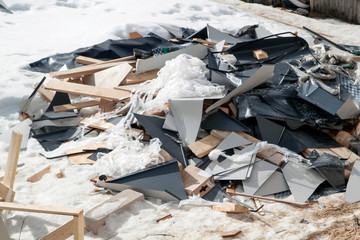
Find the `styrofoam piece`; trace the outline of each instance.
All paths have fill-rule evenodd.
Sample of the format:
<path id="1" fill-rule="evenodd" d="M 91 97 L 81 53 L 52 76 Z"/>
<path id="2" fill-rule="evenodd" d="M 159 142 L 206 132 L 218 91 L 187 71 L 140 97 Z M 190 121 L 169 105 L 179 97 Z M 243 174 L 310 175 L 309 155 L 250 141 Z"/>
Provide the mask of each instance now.
<path id="1" fill-rule="evenodd" d="M 177 132 L 178 131 L 176 125 L 174 116 L 172 114 L 170 110 L 165 119 L 165 121 L 163 127 L 163 129 L 169 130 Z"/>
<path id="2" fill-rule="evenodd" d="M 345 197 L 346 202 L 350 203 L 354 203 L 360 201 L 360 192 L 358 189 L 359 184 L 360 180 L 360 161 L 358 160 L 356 160 L 353 166 L 349 180 L 347 185 Z"/>
<path id="3" fill-rule="evenodd" d="M 288 162 L 282 170 L 283 173 L 289 187 L 294 197 L 295 201 L 300 202 L 305 202 L 312 194 L 321 183 L 326 180 L 314 169 L 309 169 L 305 166 L 298 163 Z"/>
<path id="4" fill-rule="evenodd" d="M 225 42 L 230 43 L 237 43 L 242 41 L 238 39 L 229 35 L 229 34 L 222 32 L 214 28 L 209 25 L 207 25 L 208 37 L 209 41 L 214 42 L 220 42 L 224 40 Z"/>
<path id="5" fill-rule="evenodd" d="M 255 193 L 255 195 L 260 196 L 264 196 L 281 192 L 289 190 L 289 187 L 282 173 L 278 171 L 275 171 L 261 186 Z"/>
<path id="6" fill-rule="evenodd" d="M 203 99 L 169 99 L 169 104 L 175 120 L 176 127 L 178 131 L 183 142 L 183 144 L 188 145 L 196 141 L 202 118 Z"/>
<path id="7" fill-rule="evenodd" d="M 251 144 L 251 142 L 250 142 L 234 132 L 231 133 L 215 148 L 222 151 L 237 147 Z"/>
<path id="8" fill-rule="evenodd" d="M 223 98 L 213 104 L 208 108 L 207 107 L 206 113 L 210 112 L 211 111 L 225 103 L 231 100 L 232 97 L 242 94 L 248 91 L 265 82 L 273 77 L 274 65 L 263 65 L 256 73 L 251 76 L 248 80 L 238 87 L 232 91 Z"/>
<path id="9" fill-rule="evenodd" d="M 14 131 L 20 132 L 23 136 L 21 145 L 21 149 L 26 149 L 29 137 L 32 121 L 29 118 L 21 122 L 12 128 L 8 130 L 3 132 L 0 136 L 0 141 L 10 143 L 12 134 L 13 130 Z"/>
<path id="10" fill-rule="evenodd" d="M 265 161 L 259 161 L 254 164 L 253 169 L 251 175 L 247 180 L 243 181 L 244 192 L 251 195 L 254 195 L 257 190 L 264 184 L 277 169 L 279 167 Z"/>
<path id="11" fill-rule="evenodd" d="M 174 58 L 181 54 L 186 54 L 202 59 L 207 55 L 207 47 L 203 45 L 199 44 L 198 44 L 185 48 L 172 52 L 162 55 L 138 61 L 137 60 L 136 67 L 136 72 L 137 74 L 155 69 L 159 69 L 163 67 L 164 66 L 166 61 Z"/>

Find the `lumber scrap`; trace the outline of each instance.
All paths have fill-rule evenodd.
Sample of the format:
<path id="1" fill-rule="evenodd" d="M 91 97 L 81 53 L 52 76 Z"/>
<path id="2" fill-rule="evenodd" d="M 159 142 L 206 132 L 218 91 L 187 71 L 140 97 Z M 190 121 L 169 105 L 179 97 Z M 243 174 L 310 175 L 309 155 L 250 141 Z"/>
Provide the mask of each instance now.
<path id="1" fill-rule="evenodd" d="M 55 72 L 51 72 L 50 75 L 51 77 L 60 79 L 71 78 L 75 78 L 80 77 L 85 75 L 89 75 L 100 71 L 109 68 L 119 65 L 126 61 L 134 58 L 132 55 L 130 59 L 129 57 L 103 62 L 104 63 L 97 63 L 83 66 L 67 70 Z"/>
<path id="2" fill-rule="evenodd" d="M 221 237 L 224 238 L 231 238 L 235 237 L 243 231 L 239 230 L 234 230 L 232 231 L 225 231 L 220 233 Z"/>
<path id="3" fill-rule="evenodd" d="M 32 183 L 40 181 L 44 175 L 51 172 L 51 166 L 49 166 L 40 171 L 35 174 L 27 179 L 27 181 L 32 182 Z"/>
<path id="4" fill-rule="evenodd" d="M 83 108 L 97 106 L 100 104 L 100 100 L 91 100 L 89 101 L 81 102 L 69 104 L 59 105 L 53 107 L 55 113 L 63 112 L 73 110 L 75 109 L 79 111 L 79 110 Z"/>
<path id="5" fill-rule="evenodd" d="M 104 63 L 105 61 L 97 59 L 84 56 L 79 56 L 77 57 L 76 57 L 75 61 L 78 63 L 86 65 L 93 64 L 95 64 Z"/>
<path id="6" fill-rule="evenodd" d="M 263 150 L 262 150 L 257 153 L 257 157 L 262 159 L 266 158 L 266 162 L 267 161 L 279 166 L 283 164 L 283 153 L 279 150 L 275 148 L 268 148 Z M 210 134 L 222 140 L 226 138 L 231 132 L 232 131 L 216 130 L 211 130 Z M 245 139 L 253 143 L 256 143 L 261 141 L 243 132 L 234 132 L 236 133 Z"/>
<path id="7" fill-rule="evenodd" d="M 254 57 L 258 60 L 268 59 L 266 58 L 268 58 L 268 54 L 264 51 L 260 49 L 258 50 L 254 50 L 253 53 Z"/>
<path id="8" fill-rule="evenodd" d="M 61 169 L 57 169 L 55 172 L 55 176 L 58 178 L 62 178 L 63 176 L 63 171 L 62 173 Z"/>
<path id="9" fill-rule="evenodd" d="M 44 86 L 41 86 L 38 90 L 38 92 L 44 99 L 45 100 L 48 102 L 52 102 L 53 99 L 55 95 L 55 93 L 51 92 L 50 91 L 45 89 Z M 37 83 L 32 87 L 35 89 L 37 87 L 39 83 Z"/>
<path id="10" fill-rule="evenodd" d="M 1 183 L 0 184 L 0 201 L 6 201 L 8 196 L 10 198 L 7 200 L 11 200 L 12 201 L 14 199 L 15 193 L 14 191 L 5 185 Z M 11 195 L 9 195 L 9 191 L 11 191 Z"/>
<path id="11" fill-rule="evenodd" d="M 172 218 L 172 214 L 169 214 L 161 218 L 156 220 L 157 223 L 165 220 L 168 219 Z"/>
<path id="12" fill-rule="evenodd" d="M 9 149 L 8 157 L 4 176 L 3 184 L 11 189 L 13 189 L 16 173 L 21 146 L 22 139 L 23 135 L 17 131 L 13 131 Z"/>
<path id="13" fill-rule="evenodd" d="M 114 109 L 114 102 L 110 100 L 104 99 L 100 99 L 100 103 L 99 105 L 101 113 L 110 112 L 112 112 Z"/>
<path id="14" fill-rule="evenodd" d="M 133 202 L 144 200 L 144 194 L 134 191 L 130 189 L 127 189 L 119 193 L 102 203 L 94 207 L 85 213 L 85 217 L 86 229 L 93 232 L 93 233 L 97 234 L 100 227 L 105 224 L 105 220 L 110 214 L 117 213 L 129 207 Z"/>
<path id="15" fill-rule="evenodd" d="M 296 202 L 285 200 L 272 198 L 259 196 L 246 194 L 242 193 L 238 193 L 228 192 L 229 195 L 234 195 L 246 197 L 257 199 L 265 200 L 270 201 L 283 203 L 292 205 L 300 207 L 303 207 L 308 206 L 308 203 L 302 203 Z"/>
<path id="16" fill-rule="evenodd" d="M 186 193 L 188 196 L 199 195 L 201 197 L 208 193 L 211 189 L 215 187 L 214 179 L 212 178 L 210 174 L 192 165 L 188 165 L 181 173 L 182 179 L 184 184 L 184 188 Z"/>
<path id="17" fill-rule="evenodd" d="M 212 135 L 209 135 L 204 138 L 189 145 L 188 146 L 193 153 L 199 158 L 201 158 L 207 155 L 208 154 L 219 145 L 222 140 Z"/>
<path id="18" fill-rule="evenodd" d="M 129 32 L 129 38 L 132 39 L 136 39 L 144 37 L 143 36 L 137 32 Z"/>
<path id="19" fill-rule="evenodd" d="M 74 165 L 87 164 L 92 164 L 96 162 L 87 158 L 90 157 L 96 149 L 101 148 L 105 148 L 106 146 L 106 142 L 101 142 L 99 143 L 95 143 L 87 145 L 72 149 L 66 151 L 65 153 L 66 155 L 67 153 L 69 162 Z"/>
<path id="20" fill-rule="evenodd" d="M 74 219 L 70 220 L 70 221 L 56 229 L 55 230 L 40 238 L 39 240 L 55 240 L 53 239 L 60 240 L 64 240 L 74 235 Z"/>
<path id="21" fill-rule="evenodd" d="M 130 96 L 129 92 L 125 91 L 98 87 L 81 84 L 72 83 L 59 81 L 55 80 L 51 80 L 46 84 L 45 89 L 52 90 L 59 92 L 68 93 L 87 96 L 109 99 L 116 101 L 124 99 L 131 97 Z"/>
<path id="22" fill-rule="evenodd" d="M 248 208 L 241 205 L 235 204 L 225 204 L 221 205 L 216 205 L 212 206 L 212 209 L 217 211 L 229 213 L 248 213 L 249 211 L 249 209 Z"/>
<path id="23" fill-rule="evenodd" d="M 115 126 L 115 125 L 109 122 L 104 121 L 106 120 L 101 120 L 95 121 L 89 118 L 85 118 L 79 123 L 82 125 L 84 125 L 88 127 L 98 129 L 104 131 L 105 131 Z"/>

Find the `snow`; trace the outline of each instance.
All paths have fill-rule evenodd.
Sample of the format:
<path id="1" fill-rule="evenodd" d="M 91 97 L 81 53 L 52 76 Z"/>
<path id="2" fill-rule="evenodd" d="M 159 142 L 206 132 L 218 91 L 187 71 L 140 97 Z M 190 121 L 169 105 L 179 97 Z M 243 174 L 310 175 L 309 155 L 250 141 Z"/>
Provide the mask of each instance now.
<path id="1" fill-rule="evenodd" d="M 18 0 L 5 0 L 14 14 L 0 13 L 0 72 L 0 133 L 16 125 L 20 120 L 18 104 L 32 92 L 32 86 L 42 78 L 44 74 L 26 71 L 22 68 L 29 63 L 54 54 L 72 51 L 78 48 L 92 45 L 109 39 L 128 38 L 128 32 L 136 31 L 144 35 L 151 31 L 163 36 L 167 32 L 156 23 L 163 23 L 198 29 L 208 24 L 220 30 L 235 31 L 244 25 L 259 24 L 274 33 L 297 30 L 300 36 L 309 39 L 307 33 L 299 28 L 304 24 L 315 31 L 326 33 L 334 42 L 360 45 L 359 26 L 345 23 L 332 19 L 319 20 L 307 18 L 257 4 L 250 5 L 239 1 L 231 0 L 198 1 L 172 0 L 147 1 L 141 0 L 128 2 L 105 0 L 30 0 L 25 2 Z M 106 220 L 106 224 L 97 235 L 85 231 L 85 239 L 221 239 L 219 232 L 240 229 L 244 231 L 237 237 L 249 239 L 303 239 L 327 229 L 333 222 L 311 217 L 312 212 L 321 210 L 317 204 L 300 210 L 294 207 L 279 203 L 263 202 L 265 217 L 255 213 L 226 215 L 205 206 L 180 206 L 171 203 L 165 204 L 155 200 L 135 203 L 131 208 L 118 214 L 112 215 Z M 111 134 L 100 135 L 97 140 L 106 140 L 115 145 L 121 142 L 130 152 L 114 151 L 123 161 L 124 168 L 118 173 L 111 165 L 101 164 L 103 160 L 94 165 L 71 165 L 66 158 L 47 160 L 39 154 L 45 152 L 35 139 L 29 139 L 27 151 L 21 151 L 19 163 L 24 165 L 18 168 L 14 189 L 16 202 L 82 208 L 86 211 L 111 197 L 100 193 L 95 193 L 93 183 L 88 180 L 100 173 L 123 174 L 146 165 L 155 159 L 159 144 L 155 142 L 137 156 L 126 158 L 131 153 L 138 151 L 141 146 L 135 141 L 129 143 L 121 133 L 115 131 Z M 71 219 L 62 216 L 31 213 L 10 212 L 6 224 L 11 237 L 15 239 L 37 239 Z M 57 179 L 54 171 L 45 175 L 39 182 L 31 183 L 26 181 L 28 177 L 50 165 L 54 169 L 62 169 L 65 177 Z M 0 176 L 4 173 L 8 150 L 8 144 L 0 142 Z M 34 113 L 40 114 L 47 102 L 37 95 L 34 104 Z M 343 201 L 343 193 L 330 196 L 329 201 L 324 201 L 325 206 L 332 205 L 337 201 Z M 72 142 L 61 147 L 60 152 L 75 146 Z M 158 219 L 170 213 L 172 218 L 156 223 Z M 78 145 L 90 143 L 95 139 L 80 140 Z M 303 217 L 308 217 L 309 224 L 299 224 Z M 126 169 L 129 158 L 133 163 L 130 169 Z M 249 199 L 245 199 L 247 204 L 253 204 Z"/>

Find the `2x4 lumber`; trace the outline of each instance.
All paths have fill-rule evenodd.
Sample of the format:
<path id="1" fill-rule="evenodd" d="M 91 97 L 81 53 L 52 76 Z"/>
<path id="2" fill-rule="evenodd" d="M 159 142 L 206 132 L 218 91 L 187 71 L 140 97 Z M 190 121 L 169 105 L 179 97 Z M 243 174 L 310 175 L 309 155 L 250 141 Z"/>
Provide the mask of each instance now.
<path id="1" fill-rule="evenodd" d="M 95 64 L 104 63 L 105 61 L 89 57 L 83 56 L 79 56 L 77 57 L 76 57 L 75 61 L 78 63 L 87 65 L 91 64 Z"/>
<path id="2" fill-rule="evenodd" d="M 97 106 L 100 104 L 100 100 L 92 100 L 88 101 L 69 104 L 59 105 L 53 107 L 55 113 L 63 112 L 71 110 L 77 109 L 78 111 L 83 108 Z"/>
<path id="3" fill-rule="evenodd" d="M 209 135 L 204 138 L 189 145 L 188 146 L 195 155 L 199 158 L 201 158 L 207 155 L 208 154 L 219 145 L 222 140 L 211 135 Z"/>
<path id="4" fill-rule="evenodd" d="M 32 183 L 40 181 L 44 175 L 51 172 L 51 166 L 49 166 L 40 171 L 35 174 L 27 179 L 27 181 L 32 182 Z"/>
<path id="5" fill-rule="evenodd" d="M 4 210 L 17 211 L 28 212 L 32 212 L 48 214 L 64 215 L 69 216 L 80 216 L 80 214 L 83 210 L 82 209 L 66 207 L 58 207 L 41 205 L 33 204 L 25 204 L 9 202 L 0 202 L 0 209 Z"/>
<path id="6" fill-rule="evenodd" d="M 270 201 L 283 203 L 292 205 L 302 207 L 308 206 L 308 204 L 306 203 L 302 203 L 290 201 L 279 199 L 264 197 L 260 196 L 252 195 L 241 193 L 236 193 L 228 192 L 229 195 L 234 195 L 246 197 L 257 199 L 265 200 Z"/>
<path id="7" fill-rule="evenodd" d="M 10 189 L 10 188 L 5 185 L 0 183 L 0 201 L 6 201 L 7 196 L 9 191 L 13 192 L 11 194 L 11 199 L 10 197 L 11 201 L 14 197 L 15 195 L 15 192 Z"/>
<path id="8" fill-rule="evenodd" d="M 55 93 L 49 91 L 44 88 L 44 86 L 41 86 L 38 90 L 38 92 L 44 99 L 45 100 L 48 102 L 52 102 L 52 101 L 54 97 Z M 38 85 L 39 83 L 38 83 L 34 85 L 34 90 Z"/>
<path id="9" fill-rule="evenodd" d="M 249 209 L 248 208 L 241 205 L 233 204 L 229 204 L 225 205 L 216 205 L 212 206 L 212 209 L 217 211 L 231 213 L 248 213 L 249 211 Z"/>
<path id="10" fill-rule="evenodd" d="M 74 216 L 74 239 L 76 240 L 80 240 L 84 239 L 84 233 L 85 223 L 83 211 L 82 209 L 79 214 L 76 216 Z"/>
<path id="11" fill-rule="evenodd" d="M 51 80 L 46 84 L 45 88 L 49 90 L 53 90 L 59 92 L 68 93 L 87 96 L 102 98 L 109 99 L 116 101 L 124 99 L 129 97 L 130 96 L 129 92 L 125 91 L 98 87 L 87 85 L 72 83 L 64 82 L 55 80 Z"/>
<path id="12" fill-rule="evenodd" d="M 53 239 L 60 240 L 64 240 L 74 235 L 74 219 L 70 220 L 70 221 L 56 229 L 55 230 L 40 238 L 39 240 L 55 240 Z"/>
<path id="13" fill-rule="evenodd" d="M 52 72 L 50 74 L 51 77 L 60 79 L 81 77 L 81 76 L 85 75 L 89 75 L 105 69 L 119 65 L 119 63 L 126 61 L 127 60 L 114 59 L 116 60 L 113 60 L 102 63 L 93 64 L 67 70 L 64 71 Z"/>
<path id="14" fill-rule="evenodd" d="M 5 185 L 11 189 L 13 189 L 16 173 L 21 145 L 23 135 L 17 131 L 13 131 L 10 145 L 9 150 L 7 162 L 5 172 L 3 183 Z"/>

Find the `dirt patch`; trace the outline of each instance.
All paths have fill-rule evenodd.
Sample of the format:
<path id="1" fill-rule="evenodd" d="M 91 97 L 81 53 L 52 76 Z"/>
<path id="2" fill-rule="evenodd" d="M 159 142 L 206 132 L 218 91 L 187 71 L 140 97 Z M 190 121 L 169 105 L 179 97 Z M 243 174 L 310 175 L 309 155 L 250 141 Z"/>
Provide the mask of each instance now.
<path id="1" fill-rule="evenodd" d="M 326 237 L 326 238 L 334 240 L 351 240 L 360 239 L 360 228 L 355 222 L 352 218 L 351 220 L 347 219 L 349 220 L 340 220 L 336 221 L 329 227 L 319 232 L 314 233 L 310 235 L 307 239 L 308 240 L 322 239 Z"/>

